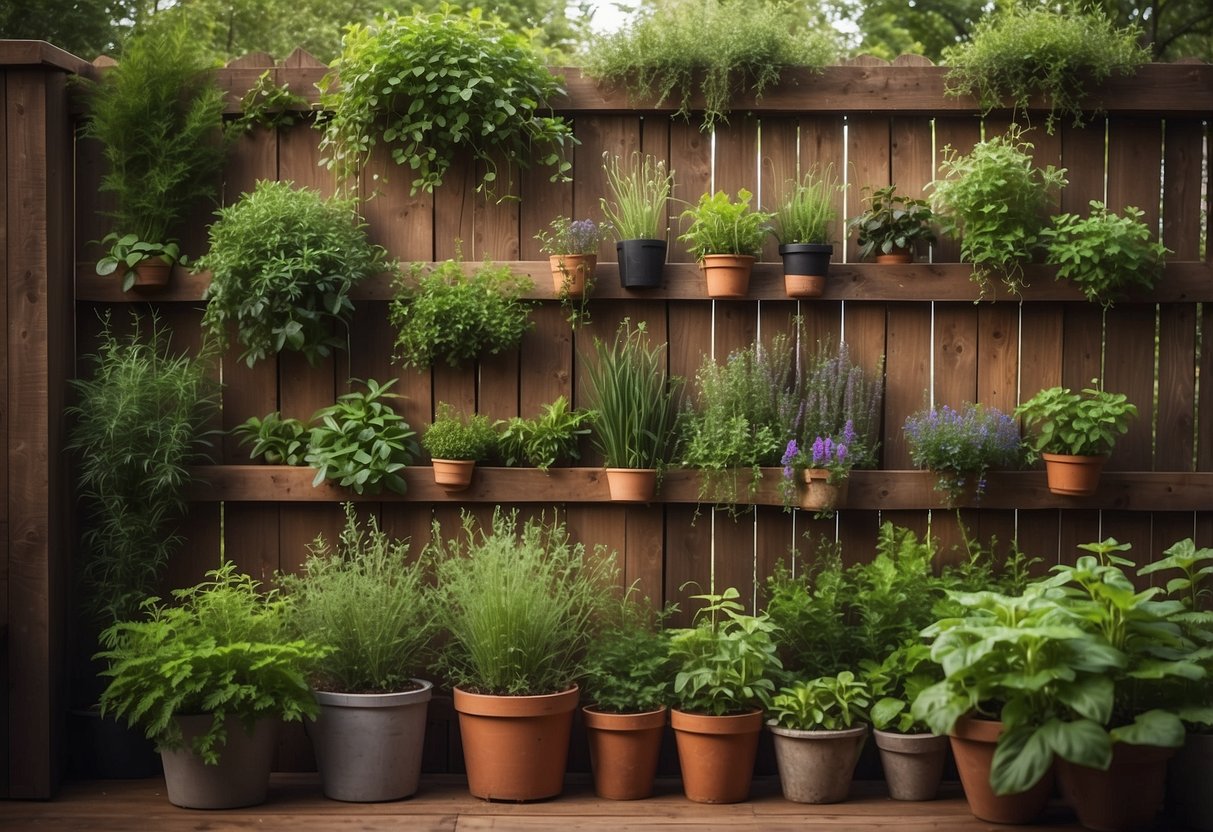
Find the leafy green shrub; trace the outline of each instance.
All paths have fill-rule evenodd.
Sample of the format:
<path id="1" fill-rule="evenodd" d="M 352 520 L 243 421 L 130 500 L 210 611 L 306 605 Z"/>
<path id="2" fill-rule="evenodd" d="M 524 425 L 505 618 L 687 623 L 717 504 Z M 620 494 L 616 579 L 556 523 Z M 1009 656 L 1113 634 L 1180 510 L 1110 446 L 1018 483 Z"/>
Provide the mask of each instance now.
<path id="1" fill-rule="evenodd" d="M 750 202 L 753 196 L 748 190 L 741 188 L 734 203 L 723 191 L 701 195 L 699 202 L 682 213 L 682 219 L 691 221 L 690 228 L 678 238 L 687 243 L 689 252 L 699 259 L 708 254 L 728 254 L 756 256 L 761 250 L 764 240 L 769 233 L 772 214 L 751 209 Z"/>
<path id="2" fill-rule="evenodd" d="M 1140 30 L 1134 26 L 1118 29 L 1100 7 L 1068 5 L 1056 9 L 1046 5 L 1012 4 L 1001 11 L 979 19 L 969 40 L 943 50 L 943 60 L 950 68 L 945 80 L 948 95 L 975 95 L 986 113 L 1001 106 L 1010 98 L 1016 114 L 1027 113 L 1033 94 L 1042 94 L 1050 109 L 1045 125 L 1051 135 L 1059 116 L 1072 118 L 1075 127 L 1082 124 L 1087 85 L 1098 84 L 1113 75 L 1131 75 L 1150 60 L 1149 50 L 1139 44 Z"/>
<path id="3" fill-rule="evenodd" d="M 458 260 L 448 260 L 425 273 L 423 264 L 413 263 L 407 280 L 401 280 L 389 308 L 390 323 L 396 328 L 395 357 L 406 366 L 426 368 L 442 358 L 452 367 L 468 362 L 485 352 L 493 354 L 516 347 L 531 324 L 528 318 L 532 305 L 521 298 L 533 285 L 529 278 L 515 274 L 506 266 L 493 266 L 487 262 L 469 276 Z"/>
<path id="4" fill-rule="evenodd" d="M 265 462 L 272 465 L 303 465 L 307 447 L 309 430 L 302 421 L 292 418 L 283 419 L 277 410 L 262 418 L 252 417 L 234 428 L 231 433 L 239 438 L 241 446 L 252 443 L 250 458 L 264 457 Z"/>
<path id="5" fill-rule="evenodd" d="M 824 730 L 831 731 L 848 729 L 867 721 L 871 695 L 866 681 L 856 678 L 852 671 L 842 671 L 835 676 L 823 676 L 782 688 L 771 700 L 769 711 L 775 724 L 783 728 L 798 730 Z"/>
<path id="6" fill-rule="evenodd" d="M 1015 415 L 1021 418 L 1029 447 L 1037 453 L 1094 456 L 1109 453 L 1119 437 L 1127 432 L 1130 423 L 1138 414 L 1136 406 L 1128 401 L 1126 396 L 1092 388 L 1074 394 L 1069 388 L 1053 387 L 1039 392 L 1016 408 Z"/>
<path id="7" fill-rule="evenodd" d="M 941 171 L 945 177 L 932 182 L 931 203 L 945 233 L 961 239 L 961 257 L 973 264 L 973 279 L 984 292 L 992 275 L 1000 278 L 1010 291 L 1017 294 L 1024 284 L 1022 264 L 1029 261 L 1042 243 L 1050 190 L 1066 186 L 1065 170 L 1048 166 L 1042 170 L 1035 167 L 1030 154 L 1033 145 L 1023 141 L 1021 128 L 1013 124 L 1006 135 L 993 137 L 978 143 L 969 154 L 960 154 L 955 148 L 945 147 Z"/>
<path id="8" fill-rule="evenodd" d="M 323 197 L 315 190 L 294 188 L 290 182 L 260 181 L 251 194 L 245 194 L 231 206 L 217 210 L 218 220 L 209 227 L 210 249 L 197 263 L 197 269 L 210 269 L 213 277 L 205 295 L 208 301 L 203 323 L 222 342 L 229 323 L 234 323 L 248 365 L 286 348 L 301 352 L 312 364 L 346 342 L 333 333 L 331 323 L 347 325 L 354 308 L 348 294 L 355 284 L 379 272 L 395 269 L 383 248 L 369 244 L 354 201 Z"/>
<path id="9" fill-rule="evenodd" d="M 440 402 L 437 406 L 435 420 L 425 431 L 421 444 L 433 459 L 485 461 L 495 453 L 497 446 L 497 433 L 491 420 L 483 414 L 474 414 L 464 417 L 448 403 Z"/>
<path id="10" fill-rule="evenodd" d="M 970 483 L 974 486 L 977 499 L 985 493 L 987 471 L 993 469 L 1017 468 L 1022 459 L 1022 445 L 1018 426 L 1011 417 L 995 408 L 967 403 L 958 410 L 946 405 L 925 410 L 907 417 L 904 428 L 913 464 L 936 474 L 936 489 L 944 493 L 951 505 L 963 494 Z"/>
<path id="11" fill-rule="evenodd" d="M 609 83 L 625 85 L 633 99 L 652 99 L 656 107 L 671 99 L 678 104 L 677 116 L 688 118 L 696 105 L 695 96 L 702 94 L 704 114 L 701 129 L 705 131 L 726 120 L 733 100 L 743 95 L 761 96 L 765 89 L 778 81 L 784 69 L 797 67 L 818 71 L 839 53 L 830 27 L 816 27 L 800 22 L 792 8 L 776 4 L 743 5 L 733 0 L 677 0 L 649 7 L 618 32 L 592 39 L 583 58 L 588 75 Z"/>
<path id="12" fill-rule="evenodd" d="M 309 547 L 301 575 L 280 575 L 280 585 L 293 603 L 290 618 L 293 629 L 302 636 L 335 648 L 317 664 L 312 674 L 314 687 L 330 692 L 379 693 L 409 689 L 410 679 L 420 675 L 436 626 L 423 570 L 409 558 L 409 541 L 392 539 L 381 530 L 373 514 L 361 525 L 352 502 L 344 505 L 346 523 L 334 545 L 320 535 Z"/>
<path id="13" fill-rule="evenodd" d="M 543 105 L 564 93 L 527 34 L 511 30 L 497 18 L 484 18 L 477 8 L 465 14 L 447 5 L 440 11 L 429 13 L 418 10 L 408 16 L 384 15 L 368 27 L 356 23 L 346 29 L 342 52 L 320 84 L 322 107 L 329 112 L 320 149 L 327 154 L 325 163 L 343 178 L 358 174 L 376 145 L 384 145 L 397 165 L 407 165 L 413 172 L 412 193 L 440 186 L 456 154 L 465 150 L 485 168 L 479 189 L 495 189 L 499 159 L 526 168 L 533 159 L 557 170 L 553 179 L 564 175 L 571 165 L 562 158 L 563 147 L 575 143 L 570 126 L 560 117 L 541 115 Z M 542 156 L 534 146 L 544 144 L 557 150 Z"/>
<path id="14" fill-rule="evenodd" d="M 104 650 L 97 655 L 109 665 L 101 674 L 110 680 L 100 699 L 101 712 L 140 726 L 163 750 L 183 747 L 183 737 L 173 718 L 177 715 L 212 714 L 211 727 L 192 741 L 191 749 L 209 764 L 216 764 L 227 738 L 223 723 L 227 717 L 239 717 L 248 731 L 258 718 L 273 717 L 294 722 L 317 713 L 317 705 L 307 682 L 307 673 L 329 650 L 308 639 L 293 639 L 288 628 L 289 601 L 274 590 L 259 593 L 259 584 L 247 575 L 237 573 L 232 562 L 224 562 L 218 569 L 207 572 L 208 580 L 196 586 L 173 591 L 174 604 L 162 605 L 157 598 L 146 599 L 146 619 L 115 622 L 101 634 Z"/>
<path id="15" fill-rule="evenodd" d="M 612 713 L 636 713 L 658 709 L 667 702 L 672 680 L 669 652 L 669 633 L 658 626 L 663 616 L 655 613 L 648 603 L 636 600 L 634 586 L 625 596 L 613 613 L 608 609 L 603 626 L 587 647 L 584 672 L 584 694 L 597 710 Z"/>
<path id="16" fill-rule="evenodd" d="M 857 234 L 861 257 L 891 254 L 899 250 L 913 251 L 918 242 L 933 244 L 937 238 L 932 226 L 934 216 L 927 200 L 913 199 L 896 193 L 896 185 L 891 185 L 884 188 L 874 189 L 865 188 L 863 199 L 865 207 L 862 213 L 848 221 L 848 227 Z"/>
<path id="17" fill-rule="evenodd" d="M 873 727 L 880 730 L 902 733 L 923 733 L 930 731 L 925 722 L 912 714 L 910 707 L 921 691 L 942 680 L 942 670 L 930 658 L 930 648 L 922 642 L 908 642 L 887 655 L 882 662 L 865 662 L 865 678 L 869 686 L 873 702 L 869 714 Z"/>
<path id="18" fill-rule="evenodd" d="M 824 171 L 809 170 L 800 180 L 791 180 L 785 183 L 783 193 L 778 199 L 777 208 L 774 214 L 774 234 L 781 244 L 795 244 L 799 243 L 826 244 L 830 242 L 830 227 L 838 215 L 833 205 L 833 198 L 846 187 L 840 184 L 831 167 L 827 166 Z"/>
<path id="19" fill-rule="evenodd" d="M 506 421 L 498 437 L 498 449 L 506 466 L 529 465 L 545 471 L 552 466 L 567 461 L 580 459 L 578 439 L 589 434 L 591 425 L 597 416 L 594 412 L 580 409 L 572 410 L 563 395 L 554 401 L 542 407 L 540 415 L 532 419 L 513 417 Z"/>
<path id="20" fill-rule="evenodd" d="M 620 158 L 604 151 L 604 167 L 613 202 L 601 197 L 599 203 L 602 214 L 621 240 L 634 239 L 665 239 L 667 217 L 666 208 L 674 186 L 674 170 L 667 171 L 666 162 L 647 154 L 641 160 L 640 153 L 634 153 L 626 169 L 621 166 Z"/>
<path id="21" fill-rule="evenodd" d="M 196 358 L 171 351 L 171 332 L 153 316 L 148 327 L 134 314 L 129 336 L 118 335 L 105 315 L 96 353 L 82 357 L 92 376 L 71 381 L 78 401 L 65 412 L 71 421 L 67 450 L 76 452 L 79 491 L 85 510 L 81 575 L 88 613 L 103 623 L 137 616 L 141 602 L 154 590 L 171 554 L 182 543 L 175 527 L 187 511 L 183 491 L 191 480 L 189 466 L 203 461 L 209 444 L 207 427 L 218 408 L 218 386 L 208 375 L 210 364 L 207 354 Z"/>
<path id="22" fill-rule="evenodd" d="M 563 523 L 546 525 L 539 519 L 526 520 L 519 531 L 517 513 L 506 514 L 497 508 L 489 530 L 478 530 L 470 514 L 463 517 L 462 538 L 443 541 L 440 527 L 435 524 L 428 554 L 434 560 L 437 578 L 435 611 L 448 636 L 439 660 L 444 673 L 455 685 L 475 693 L 515 695 L 547 694 L 568 690 L 581 675 L 585 650 L 594 636 L 598 617 L 610 595 L 617 571 L 613 554 L 587 553 L 583 544 L 573 544 Z"/>
<path id="23" fill-rule="evenodd" d="M 1072 214 L 1054 216 L 1052 226 L 1043 230 L 1042 235 L 1046 243 L 1046 262 L 1058 266 L 1057 279 L 1069 279 L 1078 286 L 1090 302 L 1097 302 L 1107 308 L 1130 287 L 1135 285 L 1149 292 L 1162 275 L 1168 250 L 1161 242 L 1151 242 L 1150 228 L 1142 221 L 1143 211 L 1131 206 L 1125 208 L 1121 217 L 1109 211 L 1102 202 L 1091 200 L 1091 213 L 1084 219 Z"/>
<path id="24" fill-rule="evenodd" d="M 407 486 L 400 471 L 413 462 L 419 451 L 409 424 L 392 409 L 387 400 L 400 397 L 388 391 L 396 380 L 381 384 L 371 379 L 365 382 L 366 391 L 355 391 L 339 396 L 335 404 L 317 411 L 312 418 L 306 462 L 316 470 L 313 487 L 329 479 L 358 493 L 378 494 L 383 486 L 398 494 L 405 494 Z"/>

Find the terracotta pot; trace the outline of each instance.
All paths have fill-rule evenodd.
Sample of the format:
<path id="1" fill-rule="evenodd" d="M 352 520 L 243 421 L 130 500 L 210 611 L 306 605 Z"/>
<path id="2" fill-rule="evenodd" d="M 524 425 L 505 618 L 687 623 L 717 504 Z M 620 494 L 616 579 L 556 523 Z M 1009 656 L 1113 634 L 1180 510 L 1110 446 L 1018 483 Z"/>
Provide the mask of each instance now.
<path id="1" fill-rule="evenodd" d="M 476 464 L 474 460 L 458 460 L 432 459 L 435 482 L 447 491 L 455 491 L 467 488 L 470 484 Z"/>
<path id="2" fill-rule="evenodd" d="M 633 800 L 651 797 L 668 709 L 664 707 L 648 712 L 622 714 L 602 712 L 589 707 L 583 708 L 584 723 L 588 742 L 596 794 L 602 798 L 616 800 Z"/>
<path id="3" fill-rule="evenodd" d="M 625 502 L 650 502 L 656 494 L 656 469 L 640 469 L 606 468 L 606 474 L 611 500 Z"/>
<path id="4" fill-rule="evenodd" d="M 651 239 L 630 239 L 618 241 L 616 247 L 621 285 L 625 288 L 659 288 L 662 284 L 663 269 L 667 253 L 667 240 Z"/>
<path id="5" fill-rule="evenodd" d="M 597 262 L 597 254 L 569 254 L 565 255 L 551 255 L 549 259 L 552 274 L 554 290 L 557 294 L 564 293 L 571 297 L 579 297 L 584 293 L 588 278 L 593 276 Z"/>
<path id="6" fill-rule="evenodd" d="M 705 275 L 708 296 L 712 298 L 744 298 L 748 292 L 750 277 L 755 258 L 747 255 L 708 254 L 703 256 L 698 265 Z"/>
<path id="7" fill-rule="evenodd" d="M 1164 798 L 1167 762 L 1175 753 L 1176 749 L 1151 746 L 1114 743 L 1111 765 L 1104 771 L 1080 765 L 1058 758 L 1056 765 L 1063 794 L 1074 809 L 1082 826 L 1101 832 L 1126 832 L 1152 828 Z M 1207 781 L 1203 788 L 1211 788 Z"/>
<path id="8" fill-rule="evenodd" d="M 855 769 L 867 735 L 867 725 L 841 730 L 795 730 L 769 724 L 774 740 L 775 751 L 783 795 L 787 800 L 800 803 L 823 804 L 843 802 L 847 798 Z"/>
<path id="9" fill-rule="evenodd" d="M 142 260 L 133 267 L 121 266 L 117 276 L 124 279 L 128 270 L 134 272 L 134 282 L 132 288 L 136 290 L 149 290 L 154 291 L 166 287 L 170 280 L 173 266 L 158 257 L 153 257 Z"/>
<path id="10" fill-rule="evenodd" d="M 227 809 L 256 805 L 265 802 L 279 721 L 275 718 L 262 718 L 255 723 L 252 734 L 247 733 L 239 719 L 229 716 L 224 724 L 228 739 L 220 751 L 218 765 L 208 765 L 188 747 L 193 739 L 208 730 L 212 720 L 211 714 L 174 717 L 180 727 L 186 746 L 178 749 L 161 751 L 168 800 L 178 807 L 198 809 Z"/>
<path id="11" fill-rule="evenodd" d="M 909 264 L 913 262 L 914 258 L 912 250 L 908 249 L 895 249 L 891 252 L 886 254 L 882 253 L 875 256 L 875 263 L 880 264 L 894 265 L 897 264 Z"/>
<path id="12" fill-rule="evenodd" d="M 1030 823 L 1042 812 L 1052 792 L 1053 782 L 1052 770 L 1029 790 L 1020 794 L 997 796 L 990 785 L 990 773 L 997 740 L 1002 730 L 1002 722 L 964 717 L 958 720 L 950 736 L 951 744 L 957 767 L 971 813 L 978 819 L 994 823 L 1019 824 Z"/>
<path id="13" fill-rule="evenodd" d="M 575 686 L 560 693 L 532 696 L 497 696 L 471 693 L 456 687 L 454 691 L 454 707 L 458 714 L 469 789 L 473 796 L 491 800 L 526 801 L 554 797 L 562 792 L 572 718 L 580 690 Z"/>
<path id="14" fill-rule="evenodd" d="M 874 735 L 890 796 L 894 800 L 919 801 L 933 800 L 937 795 L 948 750 L 948 737 L 928 733 L 910 734 L 874 730 Z"/>
<path id="15" fill-rule="evenodd" d="M 810 469 L 804 469 L 804 478 L 805 486 L 800 492 L 800 509 L 816 511 L 831 511 L 845 504 L 849 481 L 844 479 L 840 484 L 835 485 L 828 482 L 829 472 L 823 469 Z"/>
<path id="16" fill-rule="evenodd" d="M 778 250 L 784 262 L 785 292 L 789 297 L 818 297 L 823 293 L 833 248 L 833 245 L 801 243 L 780 244 Z"/>
<path id="17" fill-rule="evenodd" d="M 1096 493 L 1099 479 L 1106 456 L 1079 456 L 1043 453 L 1041 457 L 1045 460 L 1047 482 L 1049 491 L 1055 494 L 1074 496 L 1088 496 Z"/>
<path id="18" fill-rule="evenodd" d="M 1184 745 L 1170 762 L 1169 797 L 1174 806 L 1176 816 L 1184 821 L 1188 828 L 1202 832 L 1213 832 L 1213 783 L 1213 734 L 1201 733 L 1188 733 Z"/>
<path id="19" fill-rule="evenodd" d="M 809 298 L 820 297 L 824 292 L 826 281 L 825 276 L 795 275 L 784 275 L 785 294 L 794 298 Z"/>
<path id="20" fill-rule="evenodd" d="M 739 715 L 711 716 L 689 713 L 673 709 L 671 713 L 671 723 L 675 735 L 685 796 L 694 802 L 719 804 L 743 802 L 748 798 L 753 774 L 758 742 L 763 723 L 763 712 L 756 710 Z"/>
<path id="21" fill-rule="evenodd" d="M 415 679 L 417 690 L 377 694 L 314 692 L 321 709 L 315 723 L 306 726 L 313 742 L 324 794 L 331 799 L 355 802 L 375 802 L 403 799 L 416 793 L 419 781 L 428 707 L 432 694 L 432 683 Z"/>

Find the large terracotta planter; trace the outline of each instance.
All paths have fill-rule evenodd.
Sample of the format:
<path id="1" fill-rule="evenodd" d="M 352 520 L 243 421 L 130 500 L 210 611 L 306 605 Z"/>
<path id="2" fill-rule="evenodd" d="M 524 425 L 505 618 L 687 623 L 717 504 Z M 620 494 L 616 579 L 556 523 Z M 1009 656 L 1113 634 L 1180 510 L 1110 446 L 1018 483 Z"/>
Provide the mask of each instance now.
<path id="1" fill-rule="evenodd" d="M 403 799 L 414 794 L 418 787 L 428 707 L 432 694 L 432 684 L 424 680 L 413 680 L 419 687 L 415 690 L 378 694 L 339 693 L 316 691 L 315 697 L 320 706 L 319 717 L 307 729 L 313 741 L 324 794 L 331 799 L 355 802 L 375 802 Z"/>
<path id="2" fill-rule="evenodd" d="M 664 707 L 648 712 L 623 714 L 602 712 L 589 707 L 583 708 L 584 723 L 588 742 L 596 794 L 602 798 L 616 800 L 633 800 L 651 797 L 668 709 Z"/>
<path id="3" fill-rule="evenodd" d="M 809 468 L 804 470 L 804 487 L 800 492 L 800 509 L 822 512 L 828 512 L 845 505 L 849 481 L 844 479 L 841 483 L 835 485 L 828 482 L 829 472 L 823 469 L 817 469 Z"/>
<path id="4" fill-rule="evenodd" d="M 654 498 L 656 491 L 656 469 L 634 469 L 606 468 L 606 474 L 611 501 L 626 502 L 649 502 Z"/>
<path id="5" fill-rule="evenodd" d="M 448 491 L 456 491 L 465 489 L 470 485 L 476 462 L 472 460 L 460 460 L 432 459 L 432 465 L 436 484 Z"/>
<path id="6" fill-rule="evenodd" d="M 749 795 L 760 732 L 763 724 L 763 712 L 758 710 L 732 716 L 711 716 L 688 713 L 676 709 L 671 711 L 671 723 L 675 736 L 685 794 L 688 799 L 701 803 L 735 803 L 745 801 Z"/>
<path id="7" fill-rule="evenodd" d="M 174 717 L 182 732 L 186 747 L 161 751 L 168 800 L 173 804 L 184 808 L 203 809 L 228 809 L 256 805 L 265 802 L 279 719 L 264 718 L 255 722 L 252 734 L 247 733 L 239 719 L 230 716 L 225 723 L 227 740 L 220 751 L 218 765 L 208 765 L 188 747 L 193 739 L 208 730 L 212 720 L 211 714 Z"/>
<path id="8" fill-rule="evenodd" d="M 1101 472 L 1106 458 L 1102 456 L 1079 456 L 1043 453 L 1041 457 L 1045 460 L 1047 482 L 1049 491 L 1055 494 L 1071 496 L 1088 496 L 1096 493 Z"/>
<path id="9" fill-rule="evenodd" d="M 562 792 L 572 718 L 579 696 L 579 689 L 575 686 L 560 693 L 532 696 L 500 696 L 477 694 L 454 688 L 454 708 L 458 712 L 469 791 L 473 796 L 492 800 L 525 801 L 554 797 Z"/>
<path id="10" fill-rule="evenodd" d="M 958 720 L 950 736 L 951 744 L 957 767 L 971 813 L 978 819 L 994 823 L 1023 824 L 1032 822 L 1043 810 L 1052 792 L 1053 780 L 1051 771 L 1030 789 L 1023 793 L 1000 796 L 995 794 L 990 784 L 990 774 L 995 747 L 1002 730 L 1002 722 L 964 717 Z"/>
<path id="11" fill-rule="evenodd" d="M 874 730 L 874 735 L 890 796 L 893 800 L 918 801 L 934 800 L 937 795 L 948 750 L 948 737 L 928 733 L 910 734 Z"/>
<path id="12" fill-rule="evenodd" d="M 800 803 L 823 804 L 843 802 L 847 798 L 855 769 L 867 735 L 867 725 L 841 730 L 793 730 L 770 724 L 783 794 L 786 800 Z"/>
<path id="13" fill-rule="evenodd" d="M 824 292 L 833 246 L 828 244 L 791 243 L 780 245 L 778 249 L 784 263 L 785 293 L 790 297 L 805 298 L 818 297 Z"/>
<path id="14" fill-rule="evenodd" d="M 1114 743 L 1111 763 L 1106 772 L 1058 759 L 1056 764 L 1063 794 L 1074 809 L 1083 827 L 1101 832 L 1126 832 L 1153 828 L 1155 819 L 1162 805 L 1165 791 L 1167 761 L 1176 753 L 1174 748 Z M 1203 785 L 1206 790 L 1213 786 L 1207 782 Z"/>
<path id="15" fill-rule="evenodd" d="M 551 255 L 549 259 L 553 282 L 554 291 L 558 294 L 564 293 L 571 297 L 580 297 L 585 291 L 588 280 L 593 276 L 597 262 L 597 254 L 568 254 L 564 255 Z"/>
<path id="16" fill-rule="evenodd" d="M 699 261 L 699 265 L 705 276 L 707 295 L 712 298 L 743 298 L 747 295 L 753 265 L 756 259 L 752 256 L 743 255 L 707 254 Z"/>
<path id="17" fill-rule="evenodd" d="M 1213 832 L 1213 756 L 1213 734 L 1201 733 L 1188 733 L 1184 745 L 1170 761 L 1169 796 L 1177 817 L 1185 823 L 1188 828 L 1202 832 Z"/>

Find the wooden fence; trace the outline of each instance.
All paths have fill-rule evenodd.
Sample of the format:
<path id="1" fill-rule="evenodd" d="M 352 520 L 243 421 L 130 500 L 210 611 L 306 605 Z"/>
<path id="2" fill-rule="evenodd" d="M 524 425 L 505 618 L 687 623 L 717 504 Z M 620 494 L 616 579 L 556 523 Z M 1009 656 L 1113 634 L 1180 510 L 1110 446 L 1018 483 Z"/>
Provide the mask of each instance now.
<path id="1" fill-rule="evenodd" d="M 1031 132 L 1037 161 L 1067 167 L 1070 182 L 1054 207 L 1081 213 L 1091 199 L 1141 207 L 1174 254 L 1159 289 L 1103 312 L 1035 266 L 1022 301 L 999 294 L 981 301 L 951 239 L 934 247 L 930 263 L 883 267 L 859 262 L 853 239 L 837 250 L 827 297 L 802 303 L 786 299 L 773 247 L 766 251 L 746 300 L 709 301 L 684 247 L 672 239 L 665 289 L 640 292 L 619 289 L 612 246 L 602 248 L 591 325 L 572 331 L 553 295 L 534 235 L 558 215 L 596 217 L 605 186 L 601 154 L 640 151 L 666 159 L 677 174 L 676 197 L 693 202 L 703 191 L 749 188 L 767 205 L 777 184 L 812 165 L 832 164 L 850 185 L 839 215 L 855 214 L 862 186 L 894 184 L 914 196 L 932 179 L 945 144 L 964 150 L 1009 125 L 1007 112 L 980 118 L 972 101 L 943 96 L 942 69 L 907 61 L 894 66 L 853 64 L 790 79 L 757 102 L 738 102 L 729 123 L 709 135 L 659 109 L 636 109 L 622 96 L 567 70 L 568 98 L 557 109 L 572 118 L 577 139 L 571 183 L 552 184 L 543 169 L 516 172 L 518 199 L 491 203 L 473 191 L 479 175 L 469 164 L 456 166 L 435 194 L 408 195 L 408 175 L 378 157 L 370 169 L 387 177 L 364 205 L 371 237 L 403 261 L 443 261 L 461 249 L 469 264 L 490 256 L 536 278 L 534 326 L 518 350 L 462 369 L 403 370 L 392 363 L 386 278 L 359 287 L 348 350 L 314 368 L 292 353 L 245 367 L 234 350 L 222 360 L 223 429 L 274 410 L 303 419 L 347 390 L 348 378 L 398 379 L 404 417 L 417 429 L 428 423 L 439 400 L 499 418 L 531 414 L 560 394 L 579 402 L 579 358 L 596 337 L 609 337 L 621 319 L 644 320 L 657 340 L 669 340 L 669 371 L 690 379 L 703 360 L 792 329 L 794 316 L 803 318 L 808 339 L 844 339 L 861 364 L 887 361 L 881 470 L 855 473 L 849 506 L 830 522 L 782 510 L 768 475 L 753 512 L 738 517 L 695 505 L 695 475 L 672 472 L 660 500 L 649 506 L 610 505 L 597 460 L 588 452 L 583 467 L 558 471 L 487 469 L 468 493 L 451 499 L 433 486 L 427 468 L 409 471 L 409 495 L 359 501 L 391 532 L 425 544 L 433 520 L 450 530 L 464 507 L 485 518 L 498 503 L 565 519 L 578 539 L 617 550 L 623 575 L 655 600 L 679 602 L 687 621 L 692 588 L 736 586 L 751 603 L 776 561 L 812 556 L 806 533 L 837 538 L 848 561 L 870 558 L 879 524 L 887 520 L 938 536 L 943 558 L 959 557 L 957 514 L 941 509 L 930 475 L 912 471 L 901 427 L 906 416 L 926 405 L 979 401 L 1008 410 L 1047 385 L 1083 386 L 1096 375 L 1138 404 L 1142 416 L 1116 449 L 1099 495 L 1082 500 L 1050 496 L 1039 471 L 995 475 L 981 507 L 960 512 L 970 535 L 1009 541 L 1048 564 L 1073 557 L 1075 544 L 1110 535 L 1131 543 L 1140 563 L 1186 535 L 1213 544 L 1213 266 L 1201 256 L 1206 237 L 1208 119 L 1213 106 L 1213 66 L 1152 65 L 1135 78 L 1110 83 L 1097 97 L 1108 111 L 1085 127 Z M 224 554 L 261 579 L 299 567 L 309 540 L 339 529 L 341 490 L 310 487 L 311 470 L 248 465 L 246 451 L 227 438 L 194 494 L 185 548 L 170 564 L 169 585 L 192 584 Z M 78 142 L 75 163 L 77 356 L 89 351 L 99 310 L 152 305 L 172 324 L 178 345 L 197 345 L 206 275 L 177 274 L 174 286 L 156 298 L 125 295 L 92 272 L 97 252 L 86 244 L 106 231 L 96 190 L 101 171 L 97 147 Z M 257 130 L 232 149 L 222 199 L 228 205 L 260 179 L 278 179 L 330 191 L 335 183 L 318 161 L 318 133 L 306 123 L 275 132 Z M 307 94 L 325 69 L 299 52 L 274 70 L 275 80 Z M 233 105 L 268 63 L 252 56 L 219 72 Z M 458 744 L 442 730 L 439 709 L 427 765 L 458 767 Z M 202 252 L 210 213 L 203 209 L 181 230 L 186 252 Z M 308 765 L 304 742 L 288 738 L 278 761 L 284 769 Z M 16 362 L 11 308 L 9 367 Z"/>

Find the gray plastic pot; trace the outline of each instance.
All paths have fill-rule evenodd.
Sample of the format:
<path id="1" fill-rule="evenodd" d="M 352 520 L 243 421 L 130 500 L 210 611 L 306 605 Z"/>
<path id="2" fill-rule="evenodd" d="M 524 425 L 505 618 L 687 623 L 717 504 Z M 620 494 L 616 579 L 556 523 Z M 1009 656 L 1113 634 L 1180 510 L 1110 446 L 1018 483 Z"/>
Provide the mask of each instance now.
<path id="1" fill-rule="evenodd" d="M 161 751 L 168 799 L 178 807 L 198 809 L 228 809 L 256 805 L 265 802 L 279 722 L 278 718 L 263 718 L 255 723 L 251 734 L 247 733 L 239 719 L 229 716 L 224 724 L 228 739 L 221 749 L 218 765 L 208 765 L 188 747 L 193 739 L 208 730 L 213 716 L 205 714 L 174 717 L 181 729 L 185 744 L 183 748 Z"/>
<path id="2" fill-rule="evenodd" d="M 847 799 L 853 776 L 868 730 L 866 725 L 835 731 L 810 731 L 787 729 L 768 723 L 773 735 L 778 768 L 784 797 L 793 802 L 817 804 L 836 803 Z"/>
<path id="3" fill-rule="evenodd" d="M 897 800 L 918 801 L 934 800 L 937 795 L 949 746 L 948 737 L 926 733 L 916 734 L 906 734 L 874 730 L 874 734 L 891 799 Z"/>

